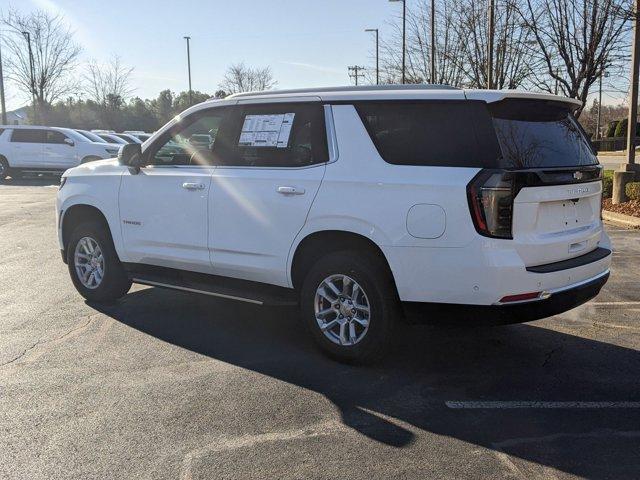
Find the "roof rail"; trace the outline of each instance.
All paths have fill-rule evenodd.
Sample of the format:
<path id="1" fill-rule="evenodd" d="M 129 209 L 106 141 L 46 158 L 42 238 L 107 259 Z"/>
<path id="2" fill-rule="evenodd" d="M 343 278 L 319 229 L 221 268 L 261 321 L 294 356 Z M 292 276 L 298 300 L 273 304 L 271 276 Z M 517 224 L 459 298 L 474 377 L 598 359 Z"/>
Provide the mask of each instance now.
<path id="1" fill-rule="evenodd" d="M 376 85 L 354 86 L 321 87 L 279 90 L 271 90 L 252 92 L 243 92 L 230 95 L 225 98 L 234 98 L 250 96 L 256 96 L 280 94 L 299 94 L 304 93 L 337 92 L 383 91 L 404 90 L 459 90 L 459 88 L 447 85 L 431 84 L 391 84 L 389 85 Z"/>

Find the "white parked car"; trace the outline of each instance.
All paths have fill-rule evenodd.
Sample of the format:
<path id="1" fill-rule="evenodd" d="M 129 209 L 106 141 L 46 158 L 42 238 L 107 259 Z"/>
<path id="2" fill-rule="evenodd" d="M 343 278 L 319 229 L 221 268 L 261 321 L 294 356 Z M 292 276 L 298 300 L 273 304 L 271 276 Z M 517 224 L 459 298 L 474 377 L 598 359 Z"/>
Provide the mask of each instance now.
<path id="1" fill-rule="evenodd" d="M 123 145 L 127 144 L 131 142 L 119 137 L 115 134 L 111 133 L 99 133 L 95 134 L 97 135 L 105 142 L 115 145 Z"/>
<path id="2" fill-rule="evenodd" d="M 324 351 L 343 361 L 366 361 L 381 354 L 389 344 L 394 326 L 401 318 L 448 321 L 460 317 L 474 324 L 487 319 L 494 323 L 524 322 L 564 312 L 594 297 L 608 279 L 612 247 L 601 220 L 602 171 L 590 144 L 572 113 L 578 102 L 552 95 L 415 85 L 409 86 L 334 88 L 241 94 L 193 106 L 161 129 L 143 145 L 124 145 L 117 160 L 95 162 L 66 171 L 57 199 L 59 244 L 77 290 L 90 301 L 112 301 L 126 294 L 132 282 L 199 293 L 256 304 L 299 304 L 303 321 Z"/>
<path id="3" fill-rule="evenodd" d="M 86 162 L 108 158 L 117 156 L 118 148 L 106 143 L 96 143 L 72 129 L 53 127 L 27 126 L 0 126 L 0 180 L 10 175 L 15 177 L 25 171 L 44 172 L 60 172 Z"/>

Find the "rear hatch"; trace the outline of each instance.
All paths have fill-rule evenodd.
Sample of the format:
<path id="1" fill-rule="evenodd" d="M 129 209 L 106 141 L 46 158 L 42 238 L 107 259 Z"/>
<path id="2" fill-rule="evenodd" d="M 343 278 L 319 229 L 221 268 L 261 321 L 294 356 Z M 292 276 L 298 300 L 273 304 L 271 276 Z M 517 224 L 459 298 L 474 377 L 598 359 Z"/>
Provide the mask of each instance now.
<path id="1" fill-rule="evenodd" d="M 470 185 L 470 205 L 474 214 L 474 201 L 479 200 L 476 210 L 484 212 L 489 235 L 510 240 L 527 267 L 562 261 L 585 254 L 597 248 L 602 235 L 601 208 L 602 184 L 602 170 L 583 130 L 573 115 L 575 104 L 555 99 L 508 98 L 487 104 L 500 153 L 495 169 L 486 169 Z"/>

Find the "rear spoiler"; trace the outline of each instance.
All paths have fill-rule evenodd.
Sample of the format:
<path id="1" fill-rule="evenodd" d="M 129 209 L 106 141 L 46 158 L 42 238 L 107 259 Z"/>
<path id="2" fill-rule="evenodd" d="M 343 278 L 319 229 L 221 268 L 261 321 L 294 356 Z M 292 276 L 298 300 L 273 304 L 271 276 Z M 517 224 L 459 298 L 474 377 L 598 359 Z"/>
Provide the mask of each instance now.
<path id="1" fill-rule="evenodd" d="M 488 103 L 492 103 L 511 98 L 552 101 L 560 102 L 570 104 L 576 108 L 582 106 L 582 102 L 579 100 L 562 96 L 545 93 L 537 93 L 512 90 L 477 90 L 464 90 L 466 98 L 470 100 L 480 100 Z"/>

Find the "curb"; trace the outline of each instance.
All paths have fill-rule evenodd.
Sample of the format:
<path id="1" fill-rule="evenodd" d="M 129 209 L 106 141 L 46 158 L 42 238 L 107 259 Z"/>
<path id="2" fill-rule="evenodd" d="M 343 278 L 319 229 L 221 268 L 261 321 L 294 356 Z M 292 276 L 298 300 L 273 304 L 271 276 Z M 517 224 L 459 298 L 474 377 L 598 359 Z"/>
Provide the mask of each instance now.
<path id="1" fill-rule="evenodd" d="M 620 213 L 603 210 L 602 215 L 602 219 L 615 225 L 630 228 L 640 229 L 640 218 Z"/>

